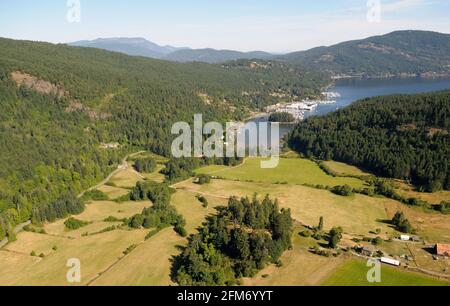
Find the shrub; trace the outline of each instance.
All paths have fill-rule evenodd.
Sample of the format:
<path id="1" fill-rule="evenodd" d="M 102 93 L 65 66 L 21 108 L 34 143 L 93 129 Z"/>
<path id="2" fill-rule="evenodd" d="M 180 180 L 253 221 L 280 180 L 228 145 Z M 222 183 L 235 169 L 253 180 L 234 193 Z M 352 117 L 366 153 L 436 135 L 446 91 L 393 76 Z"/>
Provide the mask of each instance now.
<path id="1" fill-rule="evenodd" d="M 75 219 L 75 218 L 72 217 L 70 218 L 64 222 L 65 227 L 69 230 L 76 230 L 83 227 L 88 225 L 89 224 L 91 223 L 87 222 Z"/>
<path id="2" fill-rule="evenodd" d="M 123 252 L 124 255 L 128 255 L 130 253 L 135 249 L 137 248 L 137 245 L 134 244 L 130 246 Z"/>
<path id="3" fill-rule="evenodd" d="M 202 185 L 209 184 L 211 181 L 211 177 L 209 175 L 203 174 L 201 174 L 197 176 L 196 184 Z"/>
<path id="4" fill-rule="evenodd" d="M 187 237 L 187 235 L 188 235 L 186 230 L 183 226 L 179 225 L 176 225 L 174 228 L 175 232 L 181 236 L 182 237 Z"/>
<path id="5" fill-rule="evenodd" d="M 333 187 L 331 191 L 335 194 L 342 196 L 350 196 L 354 194 L 354 192 L 352 188 L 348 185 L 343 185 L 345 186 L 337 186 Z"/>
<path id="6" fill-rule="evenodd" d="M 198 197 L 197 195 L 197 199 L 201 202 L 203 207 L 206 208 L 208 208 L 209 204 L 208 200 L 203 196 L 199 195 Z"/>
<path id="7" fill-rule="evenodd" d="M 96 201 L 105 201 L 109 200 L 109 199 L 108 195 L 103 192 L 99 190 L 93 190 L 85 193 L 83 197 L 83 200 L 87 201 L 91 200 Z"/>
<path id="8" fill-rule="evenodd" d="M 299 233 L 300 235 L 301 236 L 307 238 L 311 237 L 312 234 L 311 231 L 307 230 L 304 231 Z"/>

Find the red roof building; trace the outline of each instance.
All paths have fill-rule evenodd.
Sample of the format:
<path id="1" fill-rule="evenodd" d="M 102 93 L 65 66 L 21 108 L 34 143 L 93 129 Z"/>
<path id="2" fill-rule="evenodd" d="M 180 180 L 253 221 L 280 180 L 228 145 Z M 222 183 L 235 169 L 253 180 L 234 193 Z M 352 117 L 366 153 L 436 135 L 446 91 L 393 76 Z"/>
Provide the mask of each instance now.
<path id="1" fill-rule="evenodd" d="M 450 244 L 437 244 L 436 247 L 436 253 L 437 255 L 446 256 L 450 257 Z"/>

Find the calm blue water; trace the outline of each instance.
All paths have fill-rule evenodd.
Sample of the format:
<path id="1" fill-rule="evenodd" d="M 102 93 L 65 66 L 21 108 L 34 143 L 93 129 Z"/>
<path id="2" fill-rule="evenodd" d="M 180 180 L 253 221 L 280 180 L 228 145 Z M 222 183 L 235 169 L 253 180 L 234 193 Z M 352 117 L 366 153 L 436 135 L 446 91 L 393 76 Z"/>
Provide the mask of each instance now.
<path id="1" fill-rule="evenodd" d="M 421 78 L 408 78 L 404 79 L 382 79 L 360 80 L 339 80 L 334 87 L 329 90 L 330 91 L 341 93 L 341 97 L 336 99 L 337 103 L 328 105 L 320 105 L 312 115 L 323 115 L 347 106 L 358 100 L 371 97 L 395 94 L 411 94 L 436 91 L 450 89 L 450 78 L 423 79 Z"/>
<path id="2" fill-rule="evenodd" d="M 411 94 L 444 90 L 450 89 L 450 78 L 423 79 L 421 78 L 407 78 L 403 79 L 382 79 L 358 80 L 354 79 L 350 80 L 341 80 L 336 82 L 335 86 L 329 89 L 329 91 L 337 92 L 342 96 L 337 98 L 335 104 L 319 105 L 315 111 L 310 113 L 309 116 L 320 115 L 324 115 L 350 105 L 358 100 L 371 97 L 395 94 Z M 294 125 L 280 125 L 280 137 L 283 137 L 290 132 Z M 264 122 L 268 120 L 267 116 L 251 120 L 255 122 Z"/>

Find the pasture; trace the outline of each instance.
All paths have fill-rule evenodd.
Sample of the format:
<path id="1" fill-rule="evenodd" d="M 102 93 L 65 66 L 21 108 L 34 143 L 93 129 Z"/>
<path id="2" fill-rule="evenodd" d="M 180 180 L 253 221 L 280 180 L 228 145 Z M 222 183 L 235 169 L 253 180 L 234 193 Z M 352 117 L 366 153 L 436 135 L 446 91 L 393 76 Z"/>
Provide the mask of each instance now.
<path id="1" fill-rule="evenodd" d="M 370 268 L 368 268 L 365 261 L 352 260 L 345 263 L 341 266 L 327 279 L 321 284 L 325 286 L 449 286 L 450 283 L 445 281 L 432 278 L 424 275 L 406 271 L 401 268 L 396 268 L 383 265 L 381 272 L 381 283 L 369 283 L 367 280 L 367 273 Z"/>
<path id="2" fill-rule="evenodd" d="M 278 167 L 271 169 L 265 169 L 261 168 L 261 158 L 248 158 L 243 165 L 237 167 L 211 166 L 200 169 L 196 173 L 203 173 L 221 177 L 225 179 L 260 183 L 283 184 L 299 185 L 306 184 L 330 186 L 347 185 L 357 188 L 363 187 L 366 183 L 361 180 L 354 178 L 338 177 L 336 178 L 326 174 L 317 164 L 310 160 L 295 158 L 281 158 Z"/>
<path id="3" fill-rule="evenodd" d="M 254 183 L 220 180 L 213 180 L 210 184 L 201 186 L 190 182 L 185 182 L 177 186 L 180 190 L 189 191 L 195 193 L 201 193 L 210 197 L 225 198 L 235 195 L 240 197 L 247 196 L 251 197 L 256 193 L 262 197 L 268 194 L 273 198 L 278 198 L 281 207 L 291 208 L 293 218 L 305 224 L 316 226 L 323 215 L 325 222 L 325 229 L 330 229 L 334 226 L 342 226 L 346 232 L 364 235 L 379 228 L 384 232 L 392 233 L 392 229 L 386 224 L 377 220 L 387 220 L 384 204 L 391 200 L 373 198 L 361 195 L 355 195 L 351 197 L 346 197 L 338 196 L 328 191 L 301 186 L 291 185 L 273 185 L 265 183 Z"/>

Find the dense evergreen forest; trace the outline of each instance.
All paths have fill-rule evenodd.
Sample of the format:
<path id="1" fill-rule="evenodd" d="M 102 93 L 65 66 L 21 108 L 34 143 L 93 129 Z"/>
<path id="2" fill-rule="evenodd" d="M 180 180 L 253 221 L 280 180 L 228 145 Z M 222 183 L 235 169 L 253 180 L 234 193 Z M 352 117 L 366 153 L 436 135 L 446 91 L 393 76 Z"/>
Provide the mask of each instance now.
<path id="1" fill-rule="evenodd" d="M 76 197 L 82 191 L 98 182 L 114 169 L 131 148 L 137 147 L 168 156 L 172 137 L 170 130 L 172 124 L 178 121 L 192 122 L 194 113 L 202 113 L 205 121 L 215 120 L 243 119 L 249 111 L 277 102 L 272 92 L 284 92 L 290 95 L 315 96 L 328 81 L 324 76 L 299 67 L 291 67 L 286 64 L 268 61 L 240 61 L 224 65 L 211 65 L 198 63 L 182 64 L 129 56 L 100 50 L 34 42 L 0 39 L 0 148 L 0 239 L 13 235 L 12 229 L 15 225 L 31 218 L 37 223 L 49 221 L 82 211 L 83 203 Z M 118 147 L 105 145 L 118 142 Z"/>
<path id="2" fill-rule="evenodd" d="M 305 65 L 309 67 L 326 71 L 334 75 L 345 75 L 373 77 L 406 74 L 419 74 L 432 72 L 450 74 L 450 35 L 426 31 L 397 31 L 384 35 L 371 37 L 366 39 L 344 42 L 328 47 L 319 47 L 304 51 L 296 52 L 281 56 L 279 59 L 292 63 Z"/>
<path id="3" fill-rule="evenodd" d="M 283 252 L 291 247 L 292 228 L 293 224 L 290 210 L 279 209 L 277 201 L 272 200 L 267 196 L 261 203 L 255 196 L 252 200 L 245 198 L 240 199 L 234 198 L 230 199 L 227 207 L 220 208 L 217 215 L 209 217 L 204 225 L 199 229 L 199 233 L 190 237 L 188 246 L 174 263 L 175 277 L 178 283 L 185 286 L 215 286 L 236 285 L 240 277 L 252 277 L 269 263 L 277 263 Z"/>
<path id="4" fill-rule="evenodd" d="M 410 180 L 422 190 L 432 192 L 444 189 L 450 190 L 450 117 L 450 91 L 446 91 L 427 94 L 407 95 L 395 95 L 368 99 L 358 102 L 347 108 L 323 117 L 313 117 L 301 122 L 289 136 L 289 146 L 309 157 L 313 157 L 325 160 L 333 159 L 361 167 L 382 176 Z"/>

